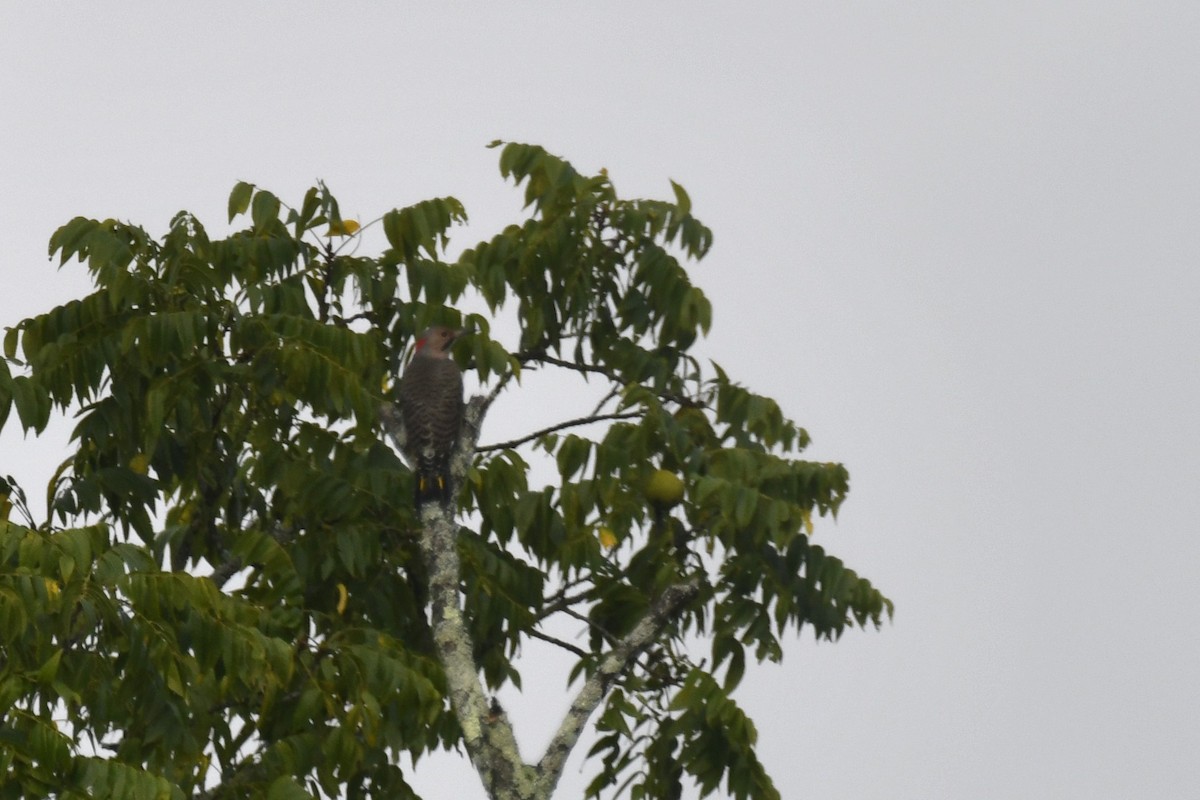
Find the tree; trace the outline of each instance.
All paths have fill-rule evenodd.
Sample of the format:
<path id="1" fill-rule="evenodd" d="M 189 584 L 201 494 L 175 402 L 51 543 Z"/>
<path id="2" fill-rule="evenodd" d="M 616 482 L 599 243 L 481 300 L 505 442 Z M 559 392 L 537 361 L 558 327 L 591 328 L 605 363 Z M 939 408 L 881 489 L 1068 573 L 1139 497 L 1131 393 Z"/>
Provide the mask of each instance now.
<path id="1" fill-rule="evenodd" d="M 880 624 L 893 607 L 870 583 L 810 541 L 814 515 L 835 514 L 849 487 L 844 466 L 797 459 L 809 436 L 766 399 L 688 353 L 710 324 L 711 307 L 679 262 L 703 257 L 712 240 L 677 184 L 673 201 L 622 200 L 604 172 L 588 177 L 537 146 L 504 144 L 500 172 L 524 187 L 527 217 L 450 261 L 443 255 L 450 229 L 467 215 L 453 197 L 424 201 L 380 217 L 388 247 L 371 258 L 353 252 L 363 234 L 322 184 L 293 208 L 251 183 L 238 183 L 229 199 L 230 222 L 248 213 L 248 226 L 218 240 L 190 213 L 179 213 L 159 240 L 131 223 L 74 218 L 52 235 L 50 253 L 86 263 L 96 290 L 8 329 L 0 372 L 0 425 L 13 407 L 24 431 L 42 432 L 54 410 L 77 410 L 71 452 L 48 483 L 46 520 L 35 520 L 16 481 L 4 480 L 0 540 L 0 797 L 412 797 L 398 757 L 463 746 L 492 798 L 548 798 L 586 722 L 595 716 L 593 797 L 624 787 L 633 798 L 678 797 L 685 783 L 742 798 L 779 796 L 755 755 L 756 728 L 731 698 L 748 661 L 780 660 L 782 635 L 808 624 L 819 638 L 836 639 L 848 625 Z M 431 503 L 414 513 L 412 474 L 397 454 L 404 435 L 392 388 L 415 333 L 431 323 L 467 328 L 453 355 L 485 388 L 469 401 L 453 462 L 457 507 Z M 574 653 L 570 710 L 545 754 L 526 764 L 507 718 L 488 693 L 521 680 L 515 658 L 533 636 Z M 594 408 L 539 419 L 516 441 L 479 444 L 490 404 L 534 370 L 566 371 L 599 393 Z M 529 469 L 540 458 L 555 466 L 555 485 L 530 486 Z M 518 322 L 520 338 L 502 343 L 490 336 L 492 320 Z M 545 632 L 566 619 L 586 633 L 572 642 Z M 469 300 L 490 314 L 464 314 L 453 306 Z"/>

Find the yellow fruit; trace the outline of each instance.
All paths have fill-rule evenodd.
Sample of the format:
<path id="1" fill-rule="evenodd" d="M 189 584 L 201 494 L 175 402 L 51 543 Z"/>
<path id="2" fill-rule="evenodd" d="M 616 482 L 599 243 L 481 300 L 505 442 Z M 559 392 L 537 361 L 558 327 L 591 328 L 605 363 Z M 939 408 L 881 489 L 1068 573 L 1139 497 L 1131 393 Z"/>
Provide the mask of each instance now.
<path id="1" fill-rule="evenodd" d="M 129 464 L 129 469 L 139 475 L 146 475 L 148 471 L 149 460 L 147 455 L 143 453 L 138 453 L 131 458 Z"/>
<path id="2" fill-rule="evenodd" d="M 653 472 L 645 484 L 645 495 L 653 503 L 664 506 L 673 506 L 683 499 L 685 487 L 684 482 L 675 474 L 666 470 L 660 469 Z"/>

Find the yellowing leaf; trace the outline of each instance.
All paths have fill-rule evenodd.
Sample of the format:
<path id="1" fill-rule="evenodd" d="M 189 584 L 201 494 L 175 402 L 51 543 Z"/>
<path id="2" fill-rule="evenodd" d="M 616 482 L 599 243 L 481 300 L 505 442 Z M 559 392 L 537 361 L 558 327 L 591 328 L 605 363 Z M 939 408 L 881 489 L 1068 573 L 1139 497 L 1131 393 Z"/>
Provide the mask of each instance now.
<path id="1" fill-rule="evenodd" d="M 342 236 L 347 236 L 352 235 L 360 230 L 361 226 L 356 220 L 349 219 L 338 222 L 331 222 L 328 230 L 326 234 L 327 237 Z"/>
<path id="2" fill-rule="evenodd" d="M 337 585 L 338 594 L 337 611 L 339 615 L 344 614 L 348 604 L 348 591 L 345 585 L 339 582 Z"/>
<path id="3" fill-rule="evenodd" d="M 58 581 L 48 578 L 43 578 L 45 589 L 49 599 L 54 600 L 60 596 L 61 592 L 61 586 Z"/>
<path id="4" fill-rule="evenodd" d="M 814 528 L 814 524 L 812 520 L 810 509 L 803 509 L 801 513 L 806 533 L 810 536 L 813 534 Z"/>
<path id="5" fill-rule="evenodd" d="M 611 549 L 617 546 L 619 540 L 613 531 L 607 527 L 598 527 L 597 534 L 600 544 L 607 549 Z"/>

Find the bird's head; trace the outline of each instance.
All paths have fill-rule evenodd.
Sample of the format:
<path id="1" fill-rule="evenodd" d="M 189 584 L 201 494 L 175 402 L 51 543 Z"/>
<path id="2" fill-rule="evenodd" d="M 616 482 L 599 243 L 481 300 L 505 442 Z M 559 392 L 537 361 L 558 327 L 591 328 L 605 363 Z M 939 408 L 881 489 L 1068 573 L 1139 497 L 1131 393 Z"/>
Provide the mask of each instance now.
<path id="1" fill-rule="evenodd" d="M 418 337 L 414 357 L 448 358 L 452 343 L 463 334 L 464 330 L 450 328 L 446 326 L 431 326 L 422 332 Z"/>

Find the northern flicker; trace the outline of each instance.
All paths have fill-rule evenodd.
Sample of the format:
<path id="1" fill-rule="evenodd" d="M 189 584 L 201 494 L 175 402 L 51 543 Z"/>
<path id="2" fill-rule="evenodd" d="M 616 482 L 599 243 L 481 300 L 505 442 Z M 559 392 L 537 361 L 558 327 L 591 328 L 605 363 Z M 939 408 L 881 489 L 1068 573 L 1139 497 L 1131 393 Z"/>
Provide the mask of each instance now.
<path id="1" fill-rule="evenodd" d="M 425 329 L 418 338 L 414 354 L 404 372 L 399 385 L 399 401 L 406 434 L 405 456 L 415 475 L 415 502 L 418 509 L 427 501 L 434 500 L 447 505 L 452 501 L 450 460 L 458 439 L 463 415 L 463 386 L 461 370 L 449 356 L 451 344 L 464 332 L 441 326 Z"/>

